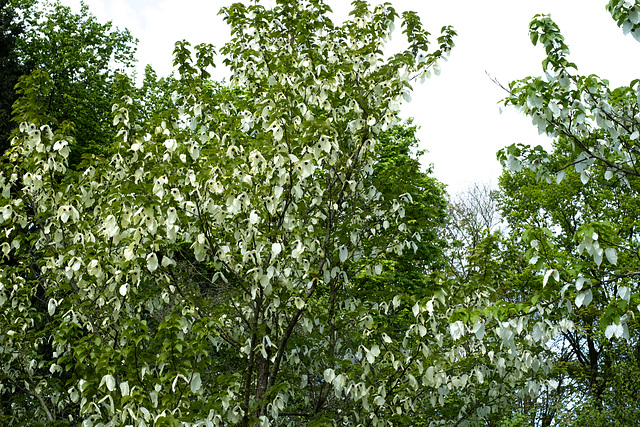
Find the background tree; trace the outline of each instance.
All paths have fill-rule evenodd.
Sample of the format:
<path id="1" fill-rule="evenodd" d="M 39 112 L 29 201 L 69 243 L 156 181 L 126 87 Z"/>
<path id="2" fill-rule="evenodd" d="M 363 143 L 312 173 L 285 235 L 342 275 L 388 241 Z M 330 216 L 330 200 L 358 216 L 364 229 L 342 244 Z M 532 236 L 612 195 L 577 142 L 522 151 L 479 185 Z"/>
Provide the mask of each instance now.
<path id="1" fill-rule="evenodd" d="M 497 231 L 501 221 L 497 203 L 497 191 L 491 188 L 490 183 L 475 183 L 467 188 L 466 190 L 452 196 L 448 203 L 448 220 L 444 229 L 444 237 L 447 241 L 448 249 L 446 256 L 449 274 L 454 274 L 462 282 L 469 282 L 467 274 L 471 274 L 472 270 L 467 265 L 469 258 L 479 247 L 485 238 Z"/>
<path id="2" fill-rule="evenodd" d="M 16 52 L 16 45 L 18 40 L 23 34 L 25 30 L 24 24 L 20 21 L 20 11 L 15 9 L 11 2 L 7 0 L 2 0 L 0 3 L 0 76 L 2 76 L 0 80 L 0 153 L 3 153 L 9 146 L 9 138 L 11 131 L 15 128 L 15 124 L 11 122 L 12 106 L 17 98 L 14 88 L 18 81 L 19 77 L 30 72 L 29 64 L 21 59 Z"/>
<path id="3" fill-rule="evenodd" d="M 633 414 L 637 409 L 633 403 L 622 400 L 608 401 L 614 391 L 621 397 L 636 390 L 636 380 L 632 376 L 624 386 L 612 371 L 636 368 L 626 364 L 635 359 L 626 356 L 629 346 L 634 353 L 637 346 L 638 287 L 633 277 L 638 276 L 637 237 L 635 219 L 637 212 L 637 144 L 640 127 L 638 79 L 626 86 L 610 89 L 608 81 L 593 75 L 585 76 L 577 75 L 577 66 L 568 60 L 568 48 L 557 26 L 548 16 L 537 15 L 530 25 L 531 41 L 544 45 L 547 55 L 543 62 L 545 77 L 531 77 L 509 84 L 510 95 L 504 102 L 519 108 L 529 115 L 539 131 L 555 137 L 551 151 L 514 144 L 499 153 L 499 158 L 511 172 L 502 178 L 505 191 L 504 205 L 509 223 L 520 231 L 527 248 L 526 257 L 543 277 L 543 288 L 534 292 L 536 298 L 557 309 L 558 319 L 572 318 L 576 325 L 562 334 L 558 366 L 567 374 L 566 384 L 571 387 L 569 397 L 576 391 L 589 393 L 589 401 L 574 412 L 557 414 L 562 423 L 601 425 L 630 420 L 622 413 Z M 638 4 L 630 1 L 612 1 L 606 6 L 626 34 L 633 31 L 634 37 L 640 19 Z"/>
<path id="4" fill-rule="evenodd" d="M 451 197 L 449 208 L 449 220 L 443 234 L 447 238 L 446 256 L 447 262 L 441 274 L 443 283 L 463 294 L 467 294 L 480 291 L 485 293 L 491 302 L 482 311 L 493 312 L 498 325 L 508 328 L 512 324 L 520 328 L 533 327 L 537 334 L 543 330 L 540 325 L 541 317 L 535 313 L 536 300 L 528 290 L 539 289 L 542 281 L 521 253 L 526 249 L 511 230 L 501 215 L 499 202 L 501 194 L 487 183 L 476 183 L 464 191 Z M 563 397 L 563 386 L 557 371 L 540 362 L 553 359 L 553 353 L 545 346 L 525 334 L 524 336 L 513 335 L 518 351 L 533 355 L 535 368 L 519 375 L 516 380 L 510 377 L 508 383 L 498 376 L 492 380 L 508 389 L 498 393 L 488 387 L 483 402 L 492 402 L 498 409 L 482 418 L 484 425 L 501 426 L 550 425 L 554 418 L 558 396 Z M 452 315 L 452 320 L 481 315 L 462 310 Z M 539 387 L 535 385 L 546 382 L 555 387 Z M 489 328 L 491 323 L 487 322 L 485 327 Z"/>
<path id="5" fill-rule="evenodd" d="M 371 183 L 387 198 L 407 197 L 409 201 L 405 208 L 406 224 L 410 234 L 420 236 L 420 240 L 415 242 L 417 250 L 399 255 L 391 253 L 386 255 L 382 261 L 383 273 L 375 276 L 364 275 L 365 281 L 358 286 L 361 295 L 373 292 L 381 299 L 392 297 L 399 292 L 425 296 L 432 293 L 436 284 L 429 274 L 441 268 L 444 262 L 444 248 L 446 243 L 440 232 L 447 220 L 447 204 L 444 186 L 430 175 L 431 168 L 423 172 L 419 159 L 425 152 L 411 152 L 417 148 L 418 141 L 415 134 L 417 128 L 411 121 L 395 126 L 379 135 L 376 157 Z"/>
<path id="6" fill-rule="evenodd" d="M 614 226 L 618 236 L 633 237 L 637 228 L 638 198 L 630 195 L 637 193 L 637 178 L 629 177 L 629 186 L 624 188 L 606 179 L 604 171 L 592 174 L 588 182 L 583 184 L 577 171 L 568 169 L 562 182 L 538 182 L 533 171 L 505 172 L 500 180 L 502 191 L 500 197 L 502 211 L 513 232 L 513 236 L 530 235 L 545 236 L 545 230 L 552 231 L 549 237 L 540 239 L 552 243 L 546 250 L 545 259 L 561 255 L 567 265 L 581 265 L 580 274 L 587 290 L 583 297 L 579 291 L 555 288 L 555 292 L 570 293 L 578 308 L 569 315 L 575 325 L 573 330 L 564 332 L 557 347 L 564 349 L 556 354 L 558 369 L 564 373 L 568 399 L 578 399 L 571 412 L 574 416 L 560 415 L 572 419 L 586 410 L 578 396 L 587 396 L 593 411 L 607 413 L 606 422 L 614 422 L 617 413 L 623 416 L 615 422 L 626 423 L 630 402 L 622 400 L 604 401 L 607 396 L 615 397 L 605 392 L 614 388 L 620 393 L 627 394 L 635 391 L 637 381 L 630 376 L 628 384 L 629 390 L 624 392 L 626 385 L 617 382 L 614 371 L 632 371 L 638 368 L 624 366 L 630 359 L 619 348 L 627 348 L 629 344 L 608 340 L 601 328 L 602 318 L 610 308 L 608 301 L 611 295 L 617 295 L 622 288 L 624 293 L 633 281 L 636 257 L 629 259 L 618 257 L 617 265 L 606 268 L 595 261 L 584 257 L 584 249 L 576 238 L 581 229 L 590 228 L 603 235 L 602 228 Z M 560 137 L 554 144 L 554 151 L 549 157 L 551 167 L 560 167 L 566 164 L 571 149 L 565 137 Z M 637 323 L 631 319 L 627 325 L 631 348 L 637 348 Z M 626 410 L 615 409 L 621 404 Z"/>
<path id="7" fill-rule="evenodd" d="M 72 152 L 71 166 L 78 164 L 84 154 L 101 155 L 108 153 L 114 136 L 109 109 L 114 95 L 115 73 L 129 71 L 134 62 L 135 45 L 136 41 L 127 30 L 114 29 L 110 21 L 102 25 L 90 14 L 87 6 L 83 5 L 79 13 L 74 15 L 69 7 L 64 6 L 57 0 L 38 2 L 27 0 L 8 0 L 3 2 L 3 17 L 11 35 L 11 42 L 6 44 L 7 60 L 22 64 L 21 68 L 7 74 L 5 89 L 14 94 L 5 98 L 9 105 L 16 99 L 13 89 L 19 75 L 38 68 L 48 73 L 55 85 L 48 93 L 49 98 L 47 108 L 51 117 L 58 121 L 72 120 L 76 126 L 73 136 L 82 143 Z M 2 111 L 11 113 L 10 105 Z"/>

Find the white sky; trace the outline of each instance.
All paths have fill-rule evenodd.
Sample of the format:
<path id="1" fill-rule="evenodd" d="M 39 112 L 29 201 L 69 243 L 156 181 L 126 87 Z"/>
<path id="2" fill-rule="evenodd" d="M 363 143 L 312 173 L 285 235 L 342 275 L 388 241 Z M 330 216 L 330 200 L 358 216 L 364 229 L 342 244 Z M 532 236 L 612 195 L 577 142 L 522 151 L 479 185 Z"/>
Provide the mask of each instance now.
<path id="1" fill-rule="evenodd" d="M 559 26 L 571 51 L 570 60 L 577 64 L 580 74 L 595 74 L 608 79 L 613 86 L 627 85 L 632 79 L 640 77 L 640 44 L 630 36 L 625 37 L 605 9 L 606 0 L 456 0 L 390 0 L 397 12 L 413 10 L 419 13 L 427 30 L 433 34 L 433 43 L 443 25 L 453 25 L 458 33 L 455 47 L 448 62 L 442 64 L 442 73 L 421 84 L 415 84 L 412 102 L 403 106 L 402 117 L 415 117 L 415 123 L 419 125 L 420 148 L 429 150 L 423 159 L 424 165 L 433 164 L 435 176 L 447 185 L 451 194 L 461 191 L 474 182 L 490 182 L 495 186 L 501 170 L 495 156 L 496 151 L 515 142 L 535 145 L 548 143 L 546 137 L 540 136 L 528 118 L 510 109 L 500 114 L 497 102 L 507 94 L 486 77 L 485 70 L 505 85 L 510 81 L 532 75 L 540 75 L 544 50 L 540 46 L 532 47 L 528 35 L 528 24 L 536 13 L 549 14 Z M 232 4 L 228 0 L 86 0 L 91 12 L 101 21 L 112 20 L 116 26 L 129 29 L 139 40 L 138 56 L 141 71 L 148 62 L 162 76 L 172 71 L 172 52 L 175 41 L 185 39 L 194 44 L 208 42 L 219 48 L 229 39 L 229 31 L 218 13 L 220 7 Z M 348 0 L 325 0 L 335 12 L 335 21 L 346 18 L 351 5 Z M 61 0 L 77 11 L 81 0 Z M 397 22 L 394 41 L 403 38 Z M 224 69 L 218 68 L 216 78 L 224 77 Z M 264 0 L 264 5 L 275 4 L 275 0 Z"/>

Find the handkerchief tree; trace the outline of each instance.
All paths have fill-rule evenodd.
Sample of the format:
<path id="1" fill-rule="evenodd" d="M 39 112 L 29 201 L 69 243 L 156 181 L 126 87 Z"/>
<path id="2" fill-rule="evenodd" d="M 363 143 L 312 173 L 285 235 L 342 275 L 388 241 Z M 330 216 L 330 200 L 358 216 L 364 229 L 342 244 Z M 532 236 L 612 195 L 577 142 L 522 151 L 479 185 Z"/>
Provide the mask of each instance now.
<path id="1" fill-rule="evenodd" d="M 579 425 L 630 419 L 638 406 L 624 398 L 637 395 L 637 380 L 628 374 L 621 382 L 619 372 L 637 366 L 636 356 L 627 357 L 627 348 L 637 348 L 640 299 L 637 278 L 640 274 L 636 226 L 639 170 L 638 165 L 640 125 L 640 79 L 635 79 L 625 86 L 611 88 L 608 81 L 595 75 L 580 75 L 576 64 L 570 62 L 568 46 L 555 22 L 548 15 L 536 15 L 530 25 L 531 42 L 544 46 L 546 55 L 542 63 L 544 76 L 533 76 L 510 83 L 505 104 L 514 106 L 530 116 L 538 131 L 553 137 L 552 150 L 515 144 L 502 150 L 498 156 L 507 170 L 503 177 L 503 212 L 526 246 L 526 258 L 542 279 L 541 287 L 530 289 L 530 297 L 539 303 L 538 313 L 550 319 L 576 319 L 576 325 L 559 340 L 558 348 L 569 348 L 559 356 L 577 378 L 565 381 L 568 387 L 582 387 L 576 405 L 570 405 L 569 417 Z M 627 0 L 610 0 L 606 7 L 622 31 L 640 41 L 640 2 Z M 583 404 L 585 393 L 590 401 Z"/>
<path id="2" fill-rule="evenodd" d="M 538 14 L 530 24 L 530 34 L 533 44 L 542 43 L 548 56 L 542 61 L 545 77 L 530 77 L 510 83 L 510 96 L 505 99 L 505 104 L 515 106 L 530 116 L 541 133 L 557 138 L 553 147 L 562 152 L 561 156 L 550 154 L 540 146 L 533 148 L 519 144 L 515 144 L 502 150 L 498 156 L 508 170 L 517 172 L 524 168 L 531 169 L 539 180 L 562 182 L 570 167 L 577 172 L 584 186 L 595 176 L 609 188 L 613 199 L 603 198 L 603 214 L 612 205 L 622 203 L 621 198 L 636 198 L 637 192 L 630 180 L 639 177 L 638 165 L 640 125 L 640 79 L 635 79 L 627 86 L 611 89 L 608 81 L 594 75 L 582 76 L 577 73 L 577 66 L 568 60 L 569 50 L 559 29 L 549 16 Z M 626 225 L 580 215 L 573 236 L 577 243 L 577 259 L 556 248 L 554 229 L 532 230 L 524 235 L 531 247 L 528 254 L 532 264 L 544 272 L 544 284 L 550 283 L 561 292 L 544 296 L 558 299 L 552 303 L 562 307 L 567 303 L 578 308 L 596 299 L 606 307 L 600 323 L 606 337 L 629 338 L 627 322 L 633 322 L 640 307 L 638 289 L 633 278 L 638 275 L 636 236 L 634 232 L 624 232 Z M 640 23 L 640 5 L 636 2 L 611 0 L 607 7 L 625 33 L 632 33 L 637 40 Z M 589 269 L 601 270 L 603 278 L 595 281 L 590 278 Z"/>
<path id="3" fill-rule="evenodd" d="M 330 9 L 319 0 L 304 2 L 281 0 L 273 9 L 235 4 L 222 10 L 233 36 L 222 52 L 232 75 L 228 85 L 214 86 L 208 80 L 215 53 L 211 45 L 195 46 L 195 60 L 187 41 L 176 44 L 175 59 L 180 75 L 169 110 L 150 115 L 124 77 L 116 82 L 120 93 L 113 106 L 113 125 L 117 128 L 116 152 L 106 161 L 95 160 L 81 174 L 67 169 L 74 124 L 65 121 L 56 127 L 44 101 L 52 85 L 46 74 L 37 72 L 21 80 L 15 112 L 19 125 L 0 172 L 1 267 L 0 276 L 2 386 L 25 397 L 2 411 L 5 419 L 79 423 L 86 425 L 272 425 L 372 425 L 482 422 L 518 383 L 525 392 L 536 392 L 542 385 L 531 378 L 546 363 L 526 347 L 545 342 L 554 332 L 539 321 L 533 335 L 527 335 L 526 319 L 510 319 L 507 311 L 492 305 L 490 292 L 479 286 L 443 286 L 418 295 L 399 283 L 396 295 L 362 290 L 402 255 L 424 250 L 417 227 L 406 220 L 406 212 L 429 212 L 414 207 L 410 192 L 403 194 L 389 184 L 385 194 L 372 184 L 380 181 L 380 143 L 397 124 L 400 100 L 409 100 L 412 81 L 428 76 L 451 49 L 455 32 L 446 26 L 433 49 L 417 15 L 403 12 L 401 22 L 409 48 L 387 57 L 381 49 L 399 17 L 389 4 L 370 9 L 365 2 L 355 0 L 351 19 L 337 27 L 326 17 Z M 141 126 L 140 116 L 154 118 Z"/>

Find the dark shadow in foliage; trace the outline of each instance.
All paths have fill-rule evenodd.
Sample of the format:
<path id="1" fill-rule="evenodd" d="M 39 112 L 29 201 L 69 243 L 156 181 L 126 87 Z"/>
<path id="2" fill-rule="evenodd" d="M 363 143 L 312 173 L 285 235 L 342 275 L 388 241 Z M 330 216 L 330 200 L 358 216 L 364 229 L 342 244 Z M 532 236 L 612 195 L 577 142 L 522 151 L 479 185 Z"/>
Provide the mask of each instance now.
<path id="1" fill-rule="evenodd" d="M 10 135 L 15 125 L 11 120 L 13 103 L 18 99 L 14 88 L 18 81 L 19 77 L 30 72 L 33 66 L 20 57 L 15 47 L 20 38 L 24 36 L 25 24 L 20 20 L 19 13 L 8 0 L 0 0 L 0 156 L 9 148 Z"/>
<path id="2" fill-rule="evenodd" d="M 12 112 L 11 107 L 17 98 L 14 87 L 19 77 L 37 69 L 44 71 L 49 75 L 53 83 L 47 99 L 47 110 L 58 122 L 71 121 L 75 122 L 74 145 L 69 161 L 70 168 L 74 169 L 81 163 L 83 156 L 105 156 L 113 151 L 112 143 L 116 130 L 112 122 L 111 109 L 116 93 L 114 86 L 116 74 L 130 69 L 134 63 L 135 45 L 136 41 L 128 31 L 114 28 L 111 22 L 99 23 L 84 4 L 77 15 L 57 0 L 34 2 L 30 0 L 1 0 L 0 64 L 2 76 L 0 106 L 0 152 L 6 151 L 11 132 L 17 124 L 8 122 Z"/>

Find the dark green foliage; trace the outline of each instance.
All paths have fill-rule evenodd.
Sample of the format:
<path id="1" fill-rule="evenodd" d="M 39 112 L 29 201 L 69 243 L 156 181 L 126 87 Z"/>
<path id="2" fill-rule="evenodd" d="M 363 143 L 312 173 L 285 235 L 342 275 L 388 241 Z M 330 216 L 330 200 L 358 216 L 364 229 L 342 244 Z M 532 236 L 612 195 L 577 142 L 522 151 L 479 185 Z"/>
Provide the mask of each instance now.
<path id="1" fill-rule="evenodd" d="M 398 292 L 421 295 L 429 291 L 429 281 L 427 273 L 441 267 L 444 263 L 443 256 L 444 240 L 441 235 L 441 229 L 445 226 L 447 215 L 446 211 L 447 207 L 444 185 L 429 175 L 430 169 L 423 173 L 418 157 L 424 153 L 419 151 L 415 157 L 412 151 L 416 148 L 418 141 L 415 135 L 417 129 L 411 120 L 401 126 L 395 126 L 379 136 L 379 144 L 377 148 L 377 159 L 372 183 L 386 199 L 407 197 L 411 200 L 406 209 L 406 223 L 410 231 L 420 235 L 420 240 L 416 242 L 416 251 L 406 251 L 400 256 L 390 253 L 383 262 L 383 274 L 367 279 L 368 283 L 365 288 L 367 292 L 372 291 L 390 293 Z"/>
<path id="2" fill-rule="evenodd" d="M 25 25 L 19 18 L 19 11 L 15 9 L 8 0 L 0 0 L 0 154 L 4 153 L 9 145 L 9 138 L 14 125 L 11 121 L 11 116 L 12 106 L 17 98 L 14 87 L 17 83 L 20 76 L 29 72 L 30 68 L 30 64 L 20 58 L 16 50 L 16 45 L 19 41 L 20 37 L 24 37 Z"/>
<path id="3" fill-rule="evenodd" d="M 7 80 L 3 69 L 2 89 L 3 93 L 0 123 L 2 142 L 6 140 L 13 126 L 4 124 L 15 97 L 14 86 L 19 76 L 37 69 L 47 72 L 55 86 L 48 92 L 46 106 L 48 113 L 55 121 L 54 125 L 66 121 L 73 121 L 75 125 L 74 134 L 76 145 L 72 151 L 70 162 L 71 167 L 78 165 L 85 154 L 102 156 L 109 152 L 115 129 L 111 122 L 110 110 L 116 93 L 114 87 L 116 73 L 129 70 L 134 61 L 135 40 L 127 30 L 114 29 L 111 22 L 99 23 L 84 4 L 78 15 L 56 0 L 37 3 L 25 0 L 10 0 L 3 3 L 1 19 L 3 27 L 1 38 L 8 37 L 8 43 L 0 43 L 3 47 L 0 56 L 0 67 L 7 67 Z"/>

